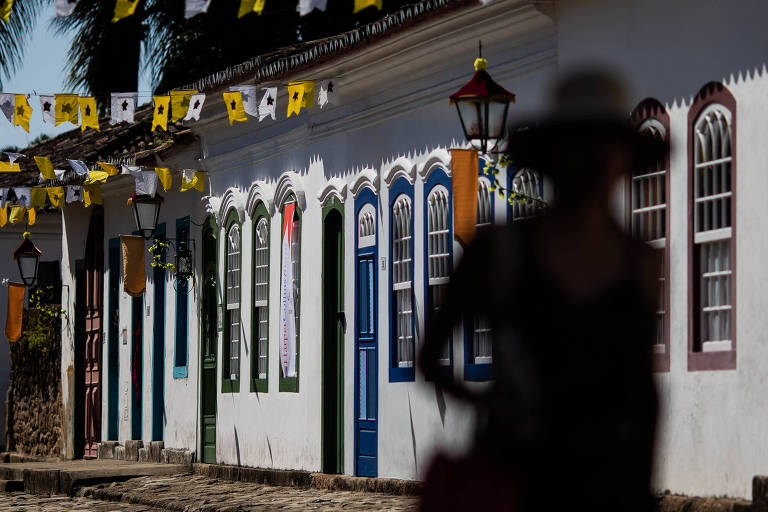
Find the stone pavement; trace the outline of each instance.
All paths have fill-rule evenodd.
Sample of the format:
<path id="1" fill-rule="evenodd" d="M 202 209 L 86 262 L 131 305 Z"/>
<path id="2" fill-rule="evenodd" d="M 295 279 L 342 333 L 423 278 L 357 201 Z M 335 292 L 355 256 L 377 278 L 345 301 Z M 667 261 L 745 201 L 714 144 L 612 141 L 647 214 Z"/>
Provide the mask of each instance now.
<path id="1" fill-rule="evenodd" d="M 125 503 L 139 504 L 161 510 L 186 512 L 285 511 L 301 510 L 318 511 L 342 510 L 349 511 L 406 511 L 415 510 L 419 498 L 412 496 L 397 496 L 385 494 L 296 487 L 282 487 L 256 483 L 224 481 L 200 475 L 172 475 L 168 476 L 151 476 L 82 488 L 77 492 L 78 496 Z"/>
<path id="2" fill-rule="evenodd" d="M 0 512 L 49 512 L 72 511 L 115 512 L 158 512 L 158 509 L 143 505 L 127 504 L 82 498 L 71 498 L 62 496 L 46 497 L 21 493 L 12 493 L 8 495 L 0 495 Z"/>

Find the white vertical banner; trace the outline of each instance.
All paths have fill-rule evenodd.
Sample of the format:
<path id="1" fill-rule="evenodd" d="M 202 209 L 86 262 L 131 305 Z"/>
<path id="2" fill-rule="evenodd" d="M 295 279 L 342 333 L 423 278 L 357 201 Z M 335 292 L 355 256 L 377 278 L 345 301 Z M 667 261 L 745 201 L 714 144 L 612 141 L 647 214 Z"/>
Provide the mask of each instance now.
<path id="1" fill-rule="evenodd" d="M 292 250 L 293 220 L 296 203 L 287 203 L 285 207 L 282 240 L 282 257 L 280 299 L 280 361 L 284 377 L 296 377 L 296 366 L 295 362 L 296 346 L 295 302 L 293 290 L 293 277 Z"/>

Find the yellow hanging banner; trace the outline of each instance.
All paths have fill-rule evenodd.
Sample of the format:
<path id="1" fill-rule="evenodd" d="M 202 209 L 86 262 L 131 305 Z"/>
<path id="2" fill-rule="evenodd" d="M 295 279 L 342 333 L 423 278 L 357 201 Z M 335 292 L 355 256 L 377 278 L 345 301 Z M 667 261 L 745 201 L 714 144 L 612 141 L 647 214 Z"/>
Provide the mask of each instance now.
<path id="1" fill-rule="evenodd" d="M 140 297 L 144 293 L 146 285 L 145 260 L 145 241 L 143 237 L 131 235 L 120 235 L 121 241 L 123 265 L 123 275 L 124 291 L 129 295 L 133 297 Z"/>
<path id="2" fill-rule="evenodd" d="M 170 96 L 154 96 L 153 98 L 155 107 L 151 131 L 155 131 L 156 127 L 160 127 L 167 132 L 167 126 L 169 114 L 168 112 L 170 103 Z"/>
<path id="3" fill-rule="evenodd" d="M 24 304 L 26 287 L 23 283 L 8 282 L 8 300 L 5 333 L 11 343 L 17 342 L 21 336 Z"/>
<path id="4" fill-rule="evenodd" d="M 106 171 L 91 170 L 89 173 L 89 177 L 85 180 L 84 184 L 89 185 L 99 183 L 106 183 L 109 173 Z"/>
<path id="5" fill-rule="evenodd" d="M 21 171 L 20 166 L 16 163 L 12 164 L 11 166 L 10 162 L 0 161 L 0 172 L 19 172 Z"/>
<path id="6" fill-rule="evenodd" d="M 454 235 L 462 244 L 466 245 L 470 243 L 474 237 L 477 218 L 478 172 L 479 163 L 477 150 L 461 149 L 452 149 L 451 154 L 454 220 Z"/>
<path id="7" fill-rule="evenodd" d="M 49 200 L 54 207 L 60 208 L 64 204 L 65 192 L 64 187 L 48 187 L 44 190 L 46 190 Z"/>
<path id="8" fill-rule="evenodd" d="M 101 185 L 83 185 L 84 197 L 84 205 L 86 208 L 93 204 L 102 205 L 101 190 Z"/>
<path id="9" fill-rule="evenodd" d="M 185 117 L 189 109 L 189 105 L 192 95 L 197 93 L 197 90 L 173 90 L 170 92 L 171 104 L 171 112 L 170 119 L 173 123 Z"/>
<path id="10" fill-rule="evenodd" d="M 236 122 L 247 122 L 247 117 L 243 106 L 242 95 L 240 91 L 223 92 L 224 103 L 225 103 L 227 109 L 230 127 Z"/>
<path id="11" fill-rule="evenodd" d="M 197 171 L 190 177 L 188 171 L 184 171 L 182 175 L 182 179 L 181 192 L 189 190 L 193 188 L 201 192 L 204 192 L 205 180 L 205 173 L 202 171 Z"/>
<path id="12" fill-rule="evenodd" d="M 292 82 L 287 85 L 288 93 L 288 104 L 287 117 L 290 117 L 292 113 L 299 114 L 302 108 L 312 108 L 314 104 L 314 82 L 310 81 L 305 81 L 301 82 Z"/>
<path id="13" fill-rule="evenodd" d="M 22 206 L 14 205 L 11 209 L 9 220 L 11 224 L 15 224 L 23 219 L 26 212 L 26 208 Z"/>
<path id="14" fill-rule="evenodd" d="M 98 114 L 96 102 L 94 97 L 79 97 L 78 100 L 81 117 L 81 131 L 85 131 L 88 128 L 92 128 L 99 132 L 100 130 L 98 119 Z"/>
<path id="15" fill-rule="evenodd" d="M 13 4 L 13 0 L 0 0 L 0 19 L 7 23 L 9 20 L 11 13 Z"/>
<path id="16" fill-rule="evenodd" d="M 104 162 L 97 162 L 98 165 L 105 171 L 106 171 L 109 176 L 114 176 L 119 174 L 119 169 L 115 166 L 111 164 Z"/>
<path id="17" fill-rule="evenodd" d="M 34 156 L 34 160 L 41 174 L 43 180 L 53 180 L 57 178 L 54 172 L 54 169 L 49 157 Z"/>
<path id="18" fill-rule="evenodd" d="M 44 208 L 47 196 L 47 192 L 45 188 L 34 187 L 30 189 L 30 204 L 31 208 Z"/>
<path id="19" fill-rule="evenodd" d="M 3 205 L 3 206 L 0 210 L 0 228 L 4 227 L 7 223 L 8 222 L 8 218 L 7 205 Z"/>
<path id="20" fill-rule="evenodd" d="M 15 94 L 14 119 L 13 126 L 20 126 L 29 133 L 29 124 L 31 116 L 33 110 L 29 104 L 25 95 L 21 94 Z"/>
<path id="21" fill-rule="evenodd" d="M 35 208 L 30 208 L 27 213 L 28 217 L 28 221 L 27 224 L 31 226 L 35 224 L 36 220 L 36 213 Z"/>
<path id="22" fill-rule="evenodd" d="M 356 13 L 370 6 L 374 6 L 380 10 L 382 9 L 382 0 L 354 0 L 354 8 L 353 13 Z"/>
<path id="23" fill-rule="evenodd" d="M 172 177 L 169 168 L 155 168 L 155 171 L 158 176 L 159 180 L 163 187 L 164 191 L 168 191 L 172 185 Z"/>
<path id="24" fill-rule="evenodd" d="M 55 126 L 65 122 L 70 122 L 76 125 L 80 124 L 78 115 L 79 111 L 79 96 L 76 94 L 55 94 Z"/>
<path id="25" fill-rule="evenodd" d="M 265 0 L 241 0 L 239 9 L 237 17 L 240 18 L 252 12 L 256 12 L 260 16 L 264 10 Z"/>
<path id="26" fill-rule="evenodd" d="M 114 15 L 111 21 L 114 23 L 120 20 L 129 16 L 133 15 L 138 4 L 140 0 L 116 0 Z"/>

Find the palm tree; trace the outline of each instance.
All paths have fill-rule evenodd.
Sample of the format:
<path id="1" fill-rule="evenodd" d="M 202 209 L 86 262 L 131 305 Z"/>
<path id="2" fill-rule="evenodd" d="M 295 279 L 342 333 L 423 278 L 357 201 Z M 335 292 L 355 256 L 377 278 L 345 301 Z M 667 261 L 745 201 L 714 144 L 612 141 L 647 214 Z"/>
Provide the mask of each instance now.
<path id="1" fill-rule="evenodd" d="M 296 11 L 296 0 L 267 0 L 263 15 L 250 14 L 237 19 L 239 0 L 213 0 L 208 11 L 189 20 L 184 19 L 184 0 L 141 0 L 134 15 L 112 24 L 114 0 L 80 0 L 70 17 L 56 18 L 50 24 L 58 33 L 75 35 L 67 57 L 68 76 L 66 84 L 102 98 L 102 107 L 106 106 L 105 98 L 112 92 L 137 90 L 139 73 L 148 72 L 154 90 L 165 91 L 190 83 L 199 78 L 279 48 L 341 32 L 393 11 L 410 2 L 401 0 L 385 0 L 384 11 L 370 8 L 353 15 L 353 0 L 329 0 L 326 12 L 316 11 L 301 19 Z M 8 77 L 22 61 L 24 44 L 41 8 L 54 0 L 15 0 L 11 21 L 7 24 L 0 23 L 0 70 Z"/>

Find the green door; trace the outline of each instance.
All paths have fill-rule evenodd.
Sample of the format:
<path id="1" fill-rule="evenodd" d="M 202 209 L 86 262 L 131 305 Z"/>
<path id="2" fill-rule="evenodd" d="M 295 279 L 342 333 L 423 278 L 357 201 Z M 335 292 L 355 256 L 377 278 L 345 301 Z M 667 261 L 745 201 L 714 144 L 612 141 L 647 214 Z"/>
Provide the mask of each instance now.
<path id="1" fill-rule="evenodd" d="M 341 204 L 334 198 L 329 205 L 324 208 L 323 225 L 323 256 L 322 271 L 323 289 L 322 306 L 323 312 L 322 383 L 322 471 L 326 473 L 343 473 L 343 345 L 346 320 L 344 316 L 343 283 L 344 246 L 343 241 L 343 222 Z"/>
<path id="2" fill-rule="evenodd" d="M 202 463 L 216 463 L 216 416 L 217 320 L 217 300 L 216 225 L 211 217 L 206 222 L 203 229 L 202 260 L 203 279 L 202 286 L 202 304 L 201 369 L 201 436 L 202 442 L 201 457 Z"/>

